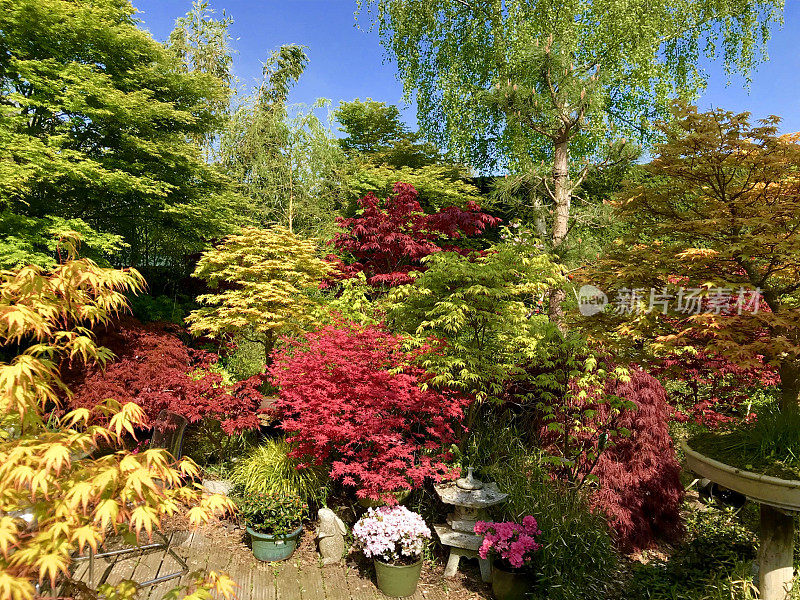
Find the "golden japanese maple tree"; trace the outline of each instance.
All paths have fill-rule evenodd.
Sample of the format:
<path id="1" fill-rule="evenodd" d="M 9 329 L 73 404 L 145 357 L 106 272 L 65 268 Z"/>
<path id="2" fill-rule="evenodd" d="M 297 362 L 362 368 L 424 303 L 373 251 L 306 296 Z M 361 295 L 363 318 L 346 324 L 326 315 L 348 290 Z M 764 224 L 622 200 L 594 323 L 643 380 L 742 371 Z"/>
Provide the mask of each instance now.
<path id="1" fill-rule="evenodd" d="M 763 362 L 776 366 L 781 378 L 781 409 L 798 409 L 800 390 L 800 156 L 800 134 L 779 135 L 777 116 L 752 123 L 749 114 L 714 110 L 702 113 L 689 106 L 679 105 L 674 108 L 674 121 L 660 125 L 666 139 L 638 183 L 629 184 L 618 199 L 619 215 L 628 225 L 627 232 L 586 278 L 609 292 L 616 290 L 645 290 L 640 300 L 645 309 L 608 323 L 622 339 L 639 338 L 655 349 L 699 349 L 746 366 Z M 661 300 L 681 286 L 700 290 L 701 311 L 663 310 L 646 305 L 651 288 Z M 673 309 L 677 308 L 678 298 L 672 297 Z"/>
<path id="2" fill-rule="evenodd" d="M 198 297 L 202 307 L 192 312 L 187 319 L 191 332 L 219 339 L 225 336 L 239 337 L 262 343 L 268 354 L 278 336 L 301 331 L 310 323 L 315 303 L 313 296 L 319 289 L 319 284 L 331 270 L 329 264 L 317 257 L 317 244 L 312 240 L 303 239 L 282 226 L 274 226 L 268 229 L 244 228 L 240 234 L 228 236 L 216 247 L 204 253 L 197 265 L 194 276 L 205 280 L 213 291 Z"/>
<path id="3" fill-rule="evenodd" d="M 152 449 L 134 455 L 122 448 L 123 437 L 146 425 L 145 413 L 133 402 L 121 405 L 111 398 L 93 410 L 81 408 L 59 416 L 60 398 L 69 393 L 59 377 L 60 361 L 106 362 L 112 358 L 111 352 L 97 345 L 91 330 L 128 307 L 124 293 L 141 290 L 145 282 L 135 270 L 104 269 L 90 260 L 76 258 L 77 236 L 62 240 L 61 248 L 65 260 L 50 270 L 29 266 L 0 274 L 0 356 L 9 362 L 0 362 L 0 599 L 29 600 L 38 592 L 54 594 L 69 575 L 73 556 L 100 548 L 111 534 L 131 532 L 148 538 L 160 526 L 161 518 L 187 507 L 189 521 L 198 524 L 232 508 L 225 497 L 203 495 L 198 487 L 186 482 L 198 475 L 198 467 L 188 459 L 175 460 L 164 450 Z M 198 598 L 212 588 L 229 597 L 233 586 L 227 577 L 212 573 L 203 575 L 183 592 Z M 108 586 L 100 592 L 113 597 L 136 594 L 136 586 L 126 581 L 115 590 Z M 105 427 L 93 422 L 97 412 L 109 418 Z"/>

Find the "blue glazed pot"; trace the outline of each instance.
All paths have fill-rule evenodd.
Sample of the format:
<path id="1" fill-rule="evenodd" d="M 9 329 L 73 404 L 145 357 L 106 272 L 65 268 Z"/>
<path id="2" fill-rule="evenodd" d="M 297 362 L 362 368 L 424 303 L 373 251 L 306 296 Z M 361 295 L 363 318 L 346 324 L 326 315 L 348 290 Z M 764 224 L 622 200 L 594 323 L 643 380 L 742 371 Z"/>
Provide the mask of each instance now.
<path id="1" fill-rule="evenodd" d="M 280 561 L 287 559 L 291 556 L 296 548 L 298 539 L 302 532 L 302 526 L 298 527 L 295 531 L 288 534 L 276 535 L 267 534 L 255 531 L 248 526 L 247 531 L 250 535 L 251 539 L 253 554 L 259 560 L 267 562 Z"/>

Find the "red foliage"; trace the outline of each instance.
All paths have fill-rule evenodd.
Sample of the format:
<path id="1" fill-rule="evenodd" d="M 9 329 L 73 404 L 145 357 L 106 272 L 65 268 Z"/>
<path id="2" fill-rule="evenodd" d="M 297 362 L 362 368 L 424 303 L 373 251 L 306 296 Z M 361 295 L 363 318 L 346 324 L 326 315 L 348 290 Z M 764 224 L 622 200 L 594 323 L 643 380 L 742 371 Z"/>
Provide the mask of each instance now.
<path id="1" fill-rule="evenodd" d="M 599 479 L 598 487 L 592 496 L 592 505 L 606 514 L 621 549 L 631 551 L 650 547 L 658 539 L 675 540 L 681 535 L 682 528 L 679 511 L 684 491 L 679 478 L 680 471 L 668 426 L 671 409 L 667 402 L 664 389 L 656 379 L 640 369 L 630 368 L 630 382 L 624 383 L 610 380 L 600 393 L 615 396 L 634 403 L 638 408 L 612 413 L 610 403 L 582 404 L 579 411 L 596 411 L 586 424 L 572 432 L 574 444 L 584 450 L 573 452 L 579 462 L 577 480 L 582 480 L 589 471 Z M 539 431 L 544 450 L 559 454 L 562 450 L 563 434 L 550 430 L 545 423 Z M 629 430 L 630 436 L 614 435 L 603 448 L 603 432 Z M 561 469 L 553 468 L 554 477 L 564 476 Z M 589 458 L 593 454 L 597 456 L 596 462 Z M 566 407 L 569 412 L 577 407 Z M 569 386 L 575 389 L 575 383 L 571 382 Z"/>
<path id="2" fill-rule="evenodd" d="M 382 200 L 371 193 L 358 201 L 363 214 L 352 218 L 338 218 L 337 222 L 344 231 L 337 234 L 331 242 L 338 251 L 351 254 L 357 261 L 348 265 L 337 260 L 341 276 L 345 278 L 353 277 L 359 272 L 364 272 L 368 282 L 375 287 L 400 285 L 410 282 L 409 271 L 422 269 L 420 259 L 443 249 L 444 245 L 452 246 L 452 241 L 479 234 L 489 227 L 497 226 L 502 220 L 482 212 L 476 203 L 470 201 L 465 208 L 449 207 L 430 215 L 424 213 L 418 199 L 416 188 L 408 184 L 398 183 L 394 185 L 394 195 Z"/>
<path id="3" fill-rule="evenodd" d="M 427 377 L 426 372 L 412 363 L 416 355 L 401 349 L 402 338 L 377 327 L 344 323 L 325 327 L 298 340 L 286 340 L 287 345 L 275 354 L 270 373 L 274 384 L 280 388 L 280 397 L 275 406 L 287 436 L 297 444 L 295 455 L 330 467 L 331 478 L 356 489 L 358 497 L 395 501 L 387 492 L 420 487 L 427 478 L 439 481 L 453 474 L 444 462 L 448 456 L 444 448 L 455 440 L 455 428 L 461 420 L 468 400 L 456 394 L 419 388 Z"/>
<path id="4" fill-rule="evenodd" d="M 179 326 L 165 323 L 141 324 L 131 318 L 98 332 L 98 343 L 114 352 L 116 359 L 104 368 L 62 365 L 63 378 L 75 395 L 69 400 L 73 407 L 93 408 L 105 398 L 113 398 L 122 403 L 133 401 L 144 409 L 151 421 L 164 409 L 178 413 L 193 422 L 206 418 L 218 418 L 227 434 L 259 426 L 255 412 L 262 397 L 257 388 L 263 381 L 262 377 L 256 376 L 230 386 L 224 386 L 218 373 L 201 371 L 217 361 L 217 356 L 212 353 L 187 347 L 177 335 L 181 330 Z"/>
<path id="5" fill-rule="evenodd" d="M 668 426 L 670 410 L 664 389 L 656 379 L 640 369 L 631 369 L 629 382 L 615 385 L 607 391 L 636 404 L 639 410 L 624 411 L 617 422 L 618 427 L 629 429 L 630 437 L 618 437 L 612 446 L 603 451 L 593 472 L 599 477 L 600 486 L 593 496 L 593 504 L 608 515 L 610 524 L 617 534 L 618 543 L 625 551 L 650 547 L 656 539 L 676 540 L 683 531 L 679 510 L 685 493 L 679 477 L 680 471 Z"/>
<path id="6" fill-rule="evenodd" d="M 674 400 L 675 410 L 674 418 L 679 422 L 691 421 L 711 427 L 728 422 L 737 417 L 734 413 L 749 399 L 755 386 L 770 387 L 779 385 L 780 379 L 776 370 L 768 365 L 757 367 L 747 367 L 741 366 L 723 357 L 699 350 L 696 354 L 674 354 L 662 359 L 651 368 L 651 373 L 660 379 L 668 379 L 681 381 L 688 387 L 690 395 L 684 399 L 680 398 Z"/>

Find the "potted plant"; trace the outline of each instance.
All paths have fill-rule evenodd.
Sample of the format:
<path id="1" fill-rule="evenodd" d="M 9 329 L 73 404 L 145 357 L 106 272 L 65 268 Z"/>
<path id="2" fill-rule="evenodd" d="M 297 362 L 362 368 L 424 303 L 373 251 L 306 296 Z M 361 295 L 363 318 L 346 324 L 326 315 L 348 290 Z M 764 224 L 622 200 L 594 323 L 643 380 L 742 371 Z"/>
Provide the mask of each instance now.
<path id="1" fill-rule="evenodd" d="M 407 597 L 415 593 L 422 566 L 421 554 L 426 540 L 430 539 L 431 533 L 421 516 L 400 505 L 369 508 L 367 512 L 354 526 L 353 535 L 367 557 L 374 559 L 378 588 L 386 595 L 392 597 Z"/>
<path id="2" fill-rule="evenodd" d="M 509 522 L 490 522 L 478 521 L 474 527 L 474 533 L 485 536 L 478 553 L 481 559 L 489 559 L 493 561 L 492 580 L 492 589 L 497 600 L 522 600 L 533 591 L 532 567 L 535 553 L 540 547 L 534 538 L 541 533 L 536 520 L 533 516 L 525 516 L 521 523 Z"/>
<path id="3" fill-rule="evenodd" d="M 278 561 L 288 559 L 295 550 L 299 536 L 302 532 L 302 521 L 307 513 L 307 505 L 295 494 L 273 494 L 256 493 L 252 494 L 244 494 L 237 499 L 236 503 L 251 538 L 253 554 L 258 559 L 264 561 Z"/>

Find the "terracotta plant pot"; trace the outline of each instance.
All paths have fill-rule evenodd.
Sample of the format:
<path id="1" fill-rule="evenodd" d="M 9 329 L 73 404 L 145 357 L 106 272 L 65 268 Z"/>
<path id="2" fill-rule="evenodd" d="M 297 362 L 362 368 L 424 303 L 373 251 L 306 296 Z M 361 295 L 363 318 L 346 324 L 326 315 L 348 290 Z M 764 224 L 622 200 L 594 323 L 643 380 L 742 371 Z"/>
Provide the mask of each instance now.
<path id="1" fill-rule="evenodd" d="M 374 560 L 378 587 L 384 595 L 394 598 L 401 598 L 411 596 L 415 593 L 421 572 L 422 564 L 421 557 L 417 562 L 411 565 L 393 565 L 382 561 L 378 559 Z"/>
<path id="2" fill-rule="evenodd" d="M 255 531 L 248 526 L 247 531 L 250 535 L 251 539 L 253 554 L 259 560 L 267 562 L 281 561 L 289 558 L 293 553 L 297 545 L 298 538 L 302 532 L 302 526 L 298 527 L 294 532 L 288 534 L 276 536 Z"/>
<path id="3" fill-rule="evenodd" d="M 497 600 L 524 600 L 529 597 L 534 588 L 531 576 L 527 573 L 516 571 L 510 571 L 494 565 L 492 572 L 492 590 L 494 595 Z"/>

